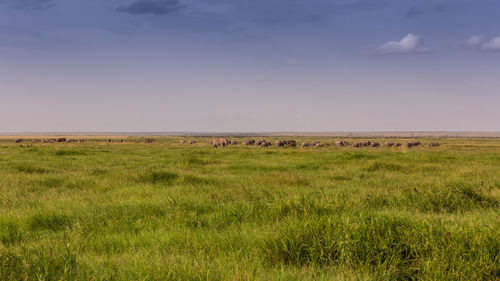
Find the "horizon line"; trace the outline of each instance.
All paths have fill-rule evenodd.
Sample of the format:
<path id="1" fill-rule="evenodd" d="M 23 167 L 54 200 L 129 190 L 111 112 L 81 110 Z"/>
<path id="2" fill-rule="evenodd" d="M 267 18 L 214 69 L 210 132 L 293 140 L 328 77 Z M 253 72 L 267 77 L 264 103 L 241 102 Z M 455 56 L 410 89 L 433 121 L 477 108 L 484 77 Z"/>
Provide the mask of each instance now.
<path id="1" fill-rule="evenodd" d="M 423 131 L 389 131 L 384 131 L 264 131 L 260 132 L 254 131 L 242 132 L 220 131 L 222 132 L 214 131 L 134 131 L 126 132 L 100 131 L 90 132 L 80 131 L 68 131 L 38 132 L 34 131 L 30 132 L 0 132 L 0 136 L 4 137 L 15 136 L 62 136 L 66 135 L 83 136 L 171 136 L 191 136 L 195 137 L 214 136 L 304 136 L 341 136 L 345 137 L 368 136 L 396 136 L 400 137 L 405 136 L 414 137 L 418 136 L 423 137 L 427 136 L 434 137 L 500 137 L 500 131 L 439 131 L 435 130 Z"/>

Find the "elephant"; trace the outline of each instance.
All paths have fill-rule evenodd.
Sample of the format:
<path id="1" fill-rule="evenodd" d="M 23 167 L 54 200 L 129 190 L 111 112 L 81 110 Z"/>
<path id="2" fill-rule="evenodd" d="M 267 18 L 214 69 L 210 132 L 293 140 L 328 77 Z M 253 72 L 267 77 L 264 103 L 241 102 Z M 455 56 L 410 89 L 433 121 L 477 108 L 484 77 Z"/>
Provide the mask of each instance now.
<path id="1" fill-rule="evenodd" d="M 263 140 L 260 142 L 260 146 L 263 147 L 268 147 L 272 146 L 271 142 L 265 141 L 267 140 Z"/>
<path id="2" fill-rule="evenodd" d="M 430 148 L 434 147 L 438 147 L 441 145 L 439 143 L 433 142 L 428 144 L 430 145 L 429 146 Z"/>
<path id="3" fill-rule="evenodd" d="M 322 145 L 321 144 L 321 143 L 317 141 L 313 141 L 311 144 L 311 146 L 315 146 L 314 147 Z"/>
<path id="4" fill-rule="evenodd" d="M 315 147 L 323 147 L 326 145 L 324 144 L 319 143 L 321 142 L 316 141 L 314 143 L 313 141 L 311 145 Z"/>
<path id="5" fill-rule="evenodd" d="M 421 145 L 421 142 L 419 141 L 411 141 L 407 142 L 406 146 L 409 148 L 416 147 Z"/>
<path id="6" fill-rule="evenodd" d="M 362 142 L 356 142 L 352 144 L 352 147 L 356 147 L 357 148 L 365 146 L 364 145 L 364 143 Z"/>
<path id="7" fill-rule="evenodd" d="M 285 146 L 286 142 L 285 144 L 285 141 L 281 140 L 277 140 L 276 142 L 275 140 L 275 145 L 279 147 L 281 147 Z"/>
<path id="8" fill-rule="evenodd" d="M 224 146 L 222 147 L 224 147 L 228 145 L 229 141 L 225 138 L 217 138 L 219 139 L 215 139 L 211 140 L 210 144 L 214 147 Z"/>
<path id="9" fill-rule="evenodd" d="M 344 147 L 349 145 L 350 144 L 346 141 L 340 140 L 336 142 L 336 146 Z"/>
<path id="10" fill-rule="evenodd" d="M 254 145 L 255 144 L 255 140 L 247 140 L 243 143 L 246 145 Z"/>

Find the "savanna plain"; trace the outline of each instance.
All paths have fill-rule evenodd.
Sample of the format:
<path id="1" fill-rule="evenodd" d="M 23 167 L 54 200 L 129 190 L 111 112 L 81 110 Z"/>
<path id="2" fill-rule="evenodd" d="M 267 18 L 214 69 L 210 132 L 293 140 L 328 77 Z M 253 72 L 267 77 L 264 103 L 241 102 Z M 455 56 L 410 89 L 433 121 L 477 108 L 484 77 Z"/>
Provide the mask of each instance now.
<path id="1" fill-rule="evenodd" d="M 339 137 L 295 138 L 298 143 L 315 140 L 332 145 L 327 147 L 262 147 L 241 145 L 246 138 L 235 138 L 240 144 L 215 148 L 209 146 L 210 138 L 193 138 L 197 144 L 179 144 L 179 137 L 156 137 L 155 143 L 147 144 L 139 136 L 112 138 L 111 144 L 103 137 L 89 137 L 82 143 L 31 143 L 29 136 L 21 145 L 8 137 L 0 138 L 0 280 L 500 280 L 500 138 L 464 138 L 420 139 L 422 147 L 338 147 L 333 144 Z M 440 147 L 427 147 L 429 142 L 440 142 Z M 268 137 L 273 144 L 277 137 Z M 381 143 L 390 139 L 378 138 Z M 351 143 L 358 140 L 344 138 Z"/>

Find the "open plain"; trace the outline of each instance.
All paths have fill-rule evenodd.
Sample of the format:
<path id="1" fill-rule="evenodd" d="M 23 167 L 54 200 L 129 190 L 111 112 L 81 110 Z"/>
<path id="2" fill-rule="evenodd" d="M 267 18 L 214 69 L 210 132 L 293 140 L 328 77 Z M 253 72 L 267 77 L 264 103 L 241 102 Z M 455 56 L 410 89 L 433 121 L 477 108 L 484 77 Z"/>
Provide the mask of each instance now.
<path id="1" fill-rule="evenodd" d="M 31 142 L 36 136 L 25 136 L 23 142 L 15 143 L 16 137 L 3 136 L 0 140 L 0 280 L 500 280 L 500 140 L 496 138 L 419 138 L 422 146 L 406 148 L 407 138 L 294 137 L 297 147 L 277 147 L 274 141 L 291 137 L 268 136 L 271 147 L 246 146 L 243 141 L 258 137 L 231 138 L 239 144 L 213 148 L 208 137 L 188 137 L 183 145 L 180 137 L 167 136 L 155 137 L 155 142 L 146 144 L 142 136 L 75 136 L 86 141 L 79 143 L 55 143 Z M 401 142 L 402 147 L 341 147 L 334 145 L 339 139 L 351 143 L 368 140 L 380 143 Z M 328 145 L 320 147 L 303 147 L 299 144 L 316 141 Z M 441 145 L 429 147 L 433 142 Z"/>

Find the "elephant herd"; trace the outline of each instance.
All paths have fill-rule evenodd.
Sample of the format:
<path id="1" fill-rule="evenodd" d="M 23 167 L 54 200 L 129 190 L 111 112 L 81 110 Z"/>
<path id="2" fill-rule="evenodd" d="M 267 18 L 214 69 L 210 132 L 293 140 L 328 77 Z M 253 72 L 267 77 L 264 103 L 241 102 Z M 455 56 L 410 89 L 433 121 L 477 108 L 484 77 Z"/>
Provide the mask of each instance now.
<path id="1" fill-rule="evenodd" d="M 213 139 L 210 141 L 210 145 L 216 148 L 222 146 L 220 147 L 225 147 L 231 145 L 236 145 L 239 143 L 235 140 L 230 140 L 226 138 L 216 138 L 218 139 Z"/>
<path id="2" fill-rule="evenodd" d="M 352 147 L 379 147 L 381 146 L 380 143 L 376 142 L 368 141 L 363 141 L 361 142 L 356 142 L 352 144 Z M 388 146 L 387 144 L 386 146 Z"/>
<path id="3" fill-rule="evenodd" d="M 54 138 L 38 140 L 39 139 L 34 139 L 30 142 L 35 143 L 39 142 L 48 143 L 69 143 L 73 143 L 77 142 L 81 143 L 85 142 L 85 140 L 81 138 L 77 140 L 78 139 L 68 139 L 64 137 L 60 137 L 62 138 Z M 23 143 L 24 141 L 25 140 L 21 138 L 15 140 L 15 143 Z"/>
<path id="4" fill-rule="evenodd" d="M 381 144 L 377 142 L 367 141 L 362 141 L 358 142 L 355 142 L 350 146 L 359 148 L 362 147 L 401 147 L 402 145 L 401 143 L 397 142 L 386 142 L 381 145 Z M 417 147 L 422 145 L 423 144 L 419 141 L 409 141 L 404 145 L 408 148 Z M 349 143 L 345 141 L 337 141 L 336 144 L 338 146 L 349 146 Z M 429 147 L 436 147 L 440 146 L 440 144 L 435 142 L 431 142 L 433 143 L 429 143 Z"/>
<path id="5" fill-rule="evenodd" d="M 386 142 L 381 145 L 379 142 L 371 141 L 359 141 L 352 143 L 352 144 L 344 140 L 340 140 L 335 142 L 336 147 L 346 147 L 350 146 L 355 148 L 370 147 L 399 147 L 404 146 L 398 142 Z M 85 142 L 85 139 L 68 139 L 64 137 L 54 138 L 38 140 L 36 139 L 32 140 L 33 144 L 40 141 L 44 143 L 81 143 Z M 238 145 L 238 141 L 225 138 L 215 138 L 210 141 L 210 145 L 215 148 L 220 147 L 226 147 L 232 145 Z M 249 146 L 272 147 L 272 142 L 263 139 L 259 140 L 251 139 L 243 141 L 244 145 Z M 297 147 L 297 144 L 296 140 L 290 139 L 288 140 L 275 140 L 274 145 L 278 147 Z M 305 148 L 310 147 L 323 147 L 330 146 L 330 144 L 323 143 L 316 141 L 311 142 L 304 142 L 300 145 Z M 405 145 L 408 148 L 418 147 L 423 145 L 420 141 L 408 141 Z M 181 140 L 179 144 L 188 144 L 192 145 L 198 143 L 194 140 L 188 140 L 190 141 Z M 155 142 L 155 138 L 146 138 L 144 143 L 151 144 Z M 427 147 L 438 147 L 441 145 L 436 142 L 430 142 Z M 20 138 L 15 140 L 15 143 L 23 143 L 24 139 Z M 111 143 L 112 139 L 107 139 L 107 143 Z M 123 143 L 123 139 L 118 142 Z M 135 141 L 139 143 L 139 140 Z"/>
<path id="6" fill-rule="evenodd" d="M 217 138 L 210 141 L 210 145 L 215 148 L 220 147 L 226 147 L 230 145 L 236 145 L 239 143 L 235 140 L 231 140 L 226 138 Z M 243 142 L 243 144 L 248 146 L 253 145 L 263 147 L 268 147 L 272 146 L 271 142 L 270 142 L 266 140 L 247 140 Z M 280 146 L 295 146 L 296 142 L 292 140 L 290 141 L 277 141 L 276 140 L 275 145 Z"/>
<path id="7" fill-rule="evenodd" d="M 326 144 L 322 144 L 321 142 L 316 141 L 309 143 L 310 142 L 305 142 L 300 145 L 303 147 L 325 147 L 330 145 Z"/>
<path id="8" fill-rule="evenodd" d="M 379 142 L 369 141 L 360 141 L 352 143 L 342 140 L 337 141 L 335 145 L 339 147 L 345 147 L 350 146 L 355 148 L 370 147 L 400 147 L 403 145 L 398 142 L 386 142 L 381 145 Z M 218 138 L 210 141 L 210 143 L 214 148 L 221 147 L 225 147 L 230 145 L 234 145 L 239 144 L 234 140 L 230 140 L 226 138 Z M 252 145 L 264 147 L 268 147 L 272 146 L 271 142 L 264 140 L 246 140 L 242 143 L 248 146 Z M 297 142 L 294 140 L 277 140 L 273 143 L 278 147 L 293 147 L 297 146 Z M 308 147 L 323 147 L 330 146 L 330 144 L 326 144 L 316 141 L 311 142 L 304 142 L 300 145 L 305 148 Z M 423 144 L 419 141 L 409 141 L 404 145 L 408 148 L 417 147 Z M 428 144 L 429 147 L 437 147 L 441 144 L 433 142 Z"/>
<path id="9" fill-rule="evenodd" d="M 275 140 L 275 145 L 281 147 L 295 147 L 296 145 L 296 141 L 294 140 L 277 140 L 276 142 Z"/>
<path id="10" fill-rule="evenodd" d="M 69 139 L 65 137 L 61 137 L 59 138 L 52 138 L 44 139 L 38 140 L 40 139 L 35 139 L 31 140 L 32 143 L 36 143 L 40 142 L 45 143 L 84 143 L 86 139 L 81 138 L 77 139 L 72 139 L 74 138 Z M 24 139 L 20 138 L 22 139 L 17 139 L 16 138 L 15 143 L 23 143 Z M 146 139 L 146 143 L 153 143 L 155 139 Z M 113 139 L 107 139 L 106 142 L 111 143 Z M 125 141 L 122 139 L 118 142 L 122 143 Z"/>

